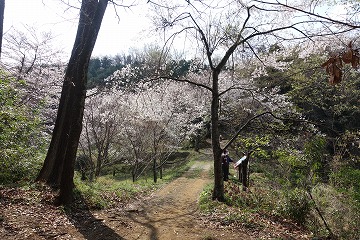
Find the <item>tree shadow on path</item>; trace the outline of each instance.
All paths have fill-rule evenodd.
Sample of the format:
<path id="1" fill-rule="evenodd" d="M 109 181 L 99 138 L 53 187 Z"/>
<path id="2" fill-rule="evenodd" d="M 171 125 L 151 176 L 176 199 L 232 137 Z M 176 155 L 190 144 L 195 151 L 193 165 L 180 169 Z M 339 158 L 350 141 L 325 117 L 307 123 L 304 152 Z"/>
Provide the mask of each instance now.
<path id="1" fill-rule="evenodd" d="M 189 219 L 191 219 L 196 211 L 196 210 L 182 214 L 176 215 L 174 215 L 170 217 L 166 217 L 155 220 L 148 216 L 146 212 L 147 211 L 135 212 L 129 212 L 125 215 L 134 222 L 144 227 L 149 230 L 148 236 L 150 237 L 146 239 L 153 240 L 157 240 L 162 239 L 160 234 L 161 228 L 157 227 L 156 224 L 158 223 L 167 225 L 166 224 L 167 221 L 178 221 L 180 218 L 185 217 Z M 170 227 L 168 230 L 172 230 Z"/>
<path id="2" fill-rule="evenodd" d="M 81 198 L 81 205 L 77 204 L 71 207 L 66 209 L 65 212 L 69 219 L 74 225 L 77 229 L 84 237 L 85 239 L 90 240 L 123 240 L 126 239 L 120 236 L 111 228 L 105 224 L 104 225 L 103 219 L 97 219 L 92 213 L 88 207 L 84 204 L 84 200 Z"/>

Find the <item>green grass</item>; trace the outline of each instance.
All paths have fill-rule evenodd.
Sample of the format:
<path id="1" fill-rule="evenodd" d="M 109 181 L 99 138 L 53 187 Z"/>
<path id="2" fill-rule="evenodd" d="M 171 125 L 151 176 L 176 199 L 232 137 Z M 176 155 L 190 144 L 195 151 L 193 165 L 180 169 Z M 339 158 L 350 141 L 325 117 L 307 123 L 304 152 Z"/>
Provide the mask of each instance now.
<path id="1" fill-rule="evenodd" d="M 118 174 L 117 176 L 107 175 L 99 177 L 93 181 L 80 181 L 80 175 L 76 174 L 74 180 L 76 188 L 75 193 L 76 199 L 83 201 L 91 208 L 102 209 L 113 207 L 119 204 L 124 204 L 130 201 L 133 201 L 140 197 L 145 196 L 169 182 L 183 175 L 190 168 L 193 163 L 193 157 L 190 156 L 180 164 L 168 167 L 164 169 L 162 179 L 159 178 L 159 173 L 158 176 L 157 183 L 154 183 L 153 176 L 151 172 L 146 175 L 139 178 L 136 182 L 132 182 L 131 176 L 128 174 L 126 178 L 123 174 Z"/>
<path id="2" fill-rule="evenodd" d="M 213 183 L 206 185 L 204 189 L 200 194 L 198 203 L 200 211 L 205 214 L 211 214 L 223 212 L 227 212 L 228 206 L 226 203 L 217 201 L 213 201 L 212 198 Z"/>
<path id="3" fill-rule="evenodd" d="M 243 191 L 240 183 L 234 178 L 225 183 L 225 203 L 220 203 L 211 199 L 213 185 L 208 185 L 200 195 L 199 204 L 200 209 L 203 213 L 211 215 L 219 215 L 218 220 L 223 222 L 222 224 L 226 225 L 234 223 L 238 223 L 247 228 L 261 229 L 263 226 L 253 219 L 255 215 L 271 219 L 286 219 L 301 225 L 312 232 L 315 237 L 325 237 L 329 235 L 319 215 L 315 209 L 315 205 L 320 209 L 327 223 L 332 231 L 338 239 L 360 239 L 360 232 L 357 230 L 360 222 L 360 212 L 356 203 L 356 199 L 352 198 L 350 193 L 346 193 L 339 190 L 328 184 L 319 184 L 312 187 L 312 194 L 316 203 L 312 202 L 305 189 L 299 188 L 290 188 L 286 185 L 279 184 L 279 179 L 269 178 L 267 174 L 261 173 L 252 173 L 250 177 L 250 191 Z"/>
<path id="4" fill-rule="evenodd" d="M 79 177 L 75 177 L 76 193 L 77 198 L 81 197 L 86 202 L 89 207 L 93 208 L 102 209 L 114 206 L 119 203 L 126 202 L 137 197 L 148 193 L 156 188 L 158 184 L 141 180 L 137 182 L 133 183 L 129 180 L 125 180 L 119 181 L 115 179 L 111 176 L 103 176 L 98 178 L 92 182 L 84 182 L 79 179 Z"/>

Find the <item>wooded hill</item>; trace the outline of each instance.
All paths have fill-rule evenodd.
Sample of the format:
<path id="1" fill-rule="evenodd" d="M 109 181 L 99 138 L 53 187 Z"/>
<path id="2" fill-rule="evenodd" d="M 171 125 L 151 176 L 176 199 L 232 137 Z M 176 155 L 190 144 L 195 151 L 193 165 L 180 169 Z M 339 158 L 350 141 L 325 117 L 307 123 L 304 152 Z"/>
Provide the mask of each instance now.
<path id="1" fill-rule="evenodd" d="M 234 160 L 250 153 L 250 188 L 254 188 L 253 193 L 239 192 L 234 188 L 226 189 L 228 201 L 236 206 L 269 213 L 281 207 L 278 213 L 293 218 L 302 224 L 314 227 L 318 232 L 326 226 L 319 216 L 323 217 L 330 231 L 341 236 L 356 236 L 356 225 L 358 221 L 359 181 L 359 122 L 360 112 L 358 99 L 360 82 L 358 73 L 349 70 L 344 81 L 339 85 L 334 86 L 327 84 L 327 73 L 319 67 L 325 58 L 317 53 L 301 58 L 297 50 L 290 51 L 279 48 L 275 53 L 267 52 L 268 56 L 276 57 L 277 66 L 266 67 L 264 74 L 250 80 L 246 75 L 253 66 L 249 65 L 244 69 L 226 70 L 222 80 L 230 85 L 234 79 L 240 80 L 244 89 L 224 95 L 221 103 L 220 122 L 223 144 L 240 129 L 240 133 L 229 149 Z M 99 176 L 112 175 L 122 178 L 129 177 L 134 181 L 149 175 L 156 182 L 162 175 L 162 170 L 181 162 L 180 149 L 200 149 L 209 146 L 208 139 L 210 135 L 206 95 L 199 88 L 169 81 L 150 81 L 142 75 L 136 76 L 135 67 L 130 64 L 115 71 L 101 82 L 91 90 L 96 93 L 87 99 L 82 134 L 76 168 L 81 179 L 95 181 Z M 1 183 L 7 184 L 32 182 L 38 172 L 46 150 L 47 136 L 44 125 L 48 103 L 45 95 L 37 110 L 22 103 L 29 86 L 23 81 L 18 81 L 3 72 L 1 90 L 2 112 L 1 156 L 4 168 L 1 172 Z M 187 69 L 182 74 L 206 80 L 207 66 L 194 67 L 193 61 L 180 61 L 179 69 Z M 125 71 L 133 73 L 134 82 L 129 81 L 126 87 L 122 83 L 125 78 L 121 75 Z M 114 64 L 98 69 L 102 72 L 112 71 Z M 280 206 L 271 202 L 277 197 L 283 199 Z M 192 67 L 183 67 L 182 63 L 190 63 Z M 261 199 L 256 200 L 247 198 L 254 195 Z M 321 216 L 315 210 L 320 208 Z M 106 85 L 107 81 L 111 82 L 110 86 Z"/>
<path id="2" fill-rule="evenodd" d="M 215 203 L 225 203 L 230 207 L 250 213 L 262 214 L 269 218 L 289 219 L 312 233 L 314 237 L 349 239 L 359 239 L 360 207 L 360 134 L 359 130 L 360 108 L 359 48 L 356 32 L 359 27 L 358 22 L 333 20 L 297 6 L 254 0 L 254 6 L 236 2 L 237 8 L 222 8 L 223 14 L 215 15 L 211 25 L 205 20 L 202 11 L 189 2 L 173 8 L 160 5 L 155 6 L 178 12 L 157 18 L 160 29 L 171 32 L 163 47 L 148 47 L 135 53 L 90 58 L 108 1 L 82 1 L 78 32 L 69 64 L 52 61 L 50 51 L 46 51 L 47 63 L 39 62 L 38 49 L 46 45 L 26 44 L 36 49 L 32 59 L 28 59 L 22 54 L 24 44 L 17 41 L 6 41 L 7 49 L 19 49 L 19 54 L 7 56 L 11 61 L 2 67 L 0 78 L 0 129 L 1 189 L 8 194 L 7 187 L 30 187 L 34 181 L 47 184 L 60 191 L 55 204 L 71 205 L 76 199 L 93 207 L 107 207 L 107 201 L 118 203 L 125 200 L 118 196 L 137 190 L 126 189 L 114 197 L 116 201 L 106 195 L 90 192 L 100 178 L 115 184 L 124 179 L 130 179 L 139 191 L 145 194 L 168 173 L 185 167 L 188 156 L 205 149 L 212 149 L 214 183 L 211 190 L 205 190 L 201 195 L 200 207 L 212 213 L 220 206 Z M 223 183 L 220 158 L 225 147 L 235 161 L 247 155 L 246 183 L 239 181 L 237 176 L 231 178 L 228 184 Z M 189 30 L 197 43 L 202 57 L 177 57 L 168 50 L 172 37 Z M 310 19 L 295 22 L 281 21 L 293 12 L 304 14 Z M 135 183 L 150 180 L 155 183 L 143 192 Z M 245 221 L 244 215 L 228 215 L 231 222 Z M 281 16 L 272 18 L 263 17 L 263 11 Z M 350 13 L 358 13 L 358 5 L 356 1 Z M 199 1 L 200 6 L 207 10 L 211 8 Z M 300 37 L 284 30 L 295 31 Z M 192 8 L 192 13 L 183 10 Z"/>

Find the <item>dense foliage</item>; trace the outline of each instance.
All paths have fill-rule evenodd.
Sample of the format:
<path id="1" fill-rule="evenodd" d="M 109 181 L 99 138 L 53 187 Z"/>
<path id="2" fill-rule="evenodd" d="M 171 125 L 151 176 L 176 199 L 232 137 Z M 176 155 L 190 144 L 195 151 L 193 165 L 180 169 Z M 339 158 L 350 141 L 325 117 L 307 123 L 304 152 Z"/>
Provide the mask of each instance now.
<path id="1" fill-rule="evenodd" d="M 262 96 L 255 96 L 258 100 L 267 99 L 250 106 L 242 102 L 244 111 L 234 108 L 229 108 L 228 112 L 236 116 L 246 116 L 242 123 L 260 113 L 268 110 L 267 106 L 270 102 L 273 107 L 272 114 L 265 115 L 254 119 L 245 126 L 232 147 L 235 155 L 240 158 L 245 154 L 251 156 L 250 165 L 251 176 L 249 193 L 242 192 L 236 184 L 227 185 L 226 191 L 229 203 L 231 205 L 272 216 L 281 216 L 289 218 L 308 228 L 319 236 L 333 235 L 346 239 L 354 239 L 359 237 L 355 227 L 360 220 L 359 211 L 360 203 L 359 194 L 359 120 L 360 103 L 358 99 L 359 93 L 359 73 L 350 69 L 346 72 L 342 84 L 332 86 L 327 83 L 327 74 L 319 67 L 323 61 L 321 53 L 301 57 L 299 53 L 295 51 L 291 54 L 284 51 L 284 55 L 277 52 L 277 61 L 280 65 L 287 64 L 286 69 L 273 66 L 267 66 L 265 74 L 256 78 L 254 84 L 261 89 Z M 275 105 L 283 107 L 276 109 Z"/>
<path id="2" fill-rule="evenodd" d="M 32 179 L 39 169 L 39 165 L 42 159 L 44 151 L 44 137 L 41 132 L 42 126 L 38 117 L 39 109 L 30 109 L 22 99 L 22 90 L 25 86 L 25 82 L 11 77 L 1 70 L 0 77 L 0 165 L 1 163 L 0 180 L 1 183 L 11 183 L 27 179 Z"/>

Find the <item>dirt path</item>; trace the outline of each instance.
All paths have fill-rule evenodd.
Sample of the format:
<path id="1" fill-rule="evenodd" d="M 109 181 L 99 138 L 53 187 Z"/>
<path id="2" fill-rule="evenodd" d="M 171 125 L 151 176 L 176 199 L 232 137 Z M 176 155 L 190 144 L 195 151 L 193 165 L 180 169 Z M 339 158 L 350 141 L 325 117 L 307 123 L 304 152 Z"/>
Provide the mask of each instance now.
<path id="1" fill-rule="evenodd" d="M 210 171 L 212 164 L 210 153 L 203 153 L 200 158 L 204 160 L 195 163 L 192 168 L 181 177 L 166 185 L 147 198 L 129 205 L 101 211 L 91 211 L 85 208 L 81 209 L 77 208 L 71 211 L 65 211 L 61 208 L 54 207 L 51 203 L 46 201 L 50 196 L 34 195 L 35 191 L 25 191 L 18 189 L 0 189 L 0 240 L 21 240 L 25 239 L 34 240 L 52 239 L 63 240 L 131 240 L 135 239 L 144 240 L 171 240 L 175 239 L 194 240 L 274 239 L 310 239 L 309 235 L 296 228 L 292 225 L 274 222 L 270 219 L 263 218 L 254 214 L 256 219 L 246 226 L 239 226 L 221 225 L 224 219 L 220 217 L 213 220 L 200 214 L 198 207 L 199 196 L 204 187 L 213 180 Z"/>
<path id="2" fill-rule="evenodd" d="M 211 229 L 204 225 L 199 214 L 197 201 L 200 193 L 206 185 L 211 182 L 209 172 L 212 162 L 198 162 L 186 173 L 181 177 L 172 182 L 153 194 L 152 196 L 142 202 L 131 204 L 125 210 L 119 209 L 115 209 L 105 212 L 98 212 L 97 217 L 108 223 L 109 226 L 117 232 L 122 239 L 153 239 L 162 239 L 166 240 L 175 239 L 184 239 L 188 240 L 197 239 L 238 239 L 241 237 L 246 237 L 243 239 L 251 239 L 251 237 L 247 237 L 243 235 L 238 235 L 228 232 L 220 232 L 215 229 Z"/>
<path id="3" fill-rule="evenodd" d="M 131 240 L 135 239 L 154 240 L 161 240 L 184 239 L 188 240 L 199 239 L 240 239 L 252 239 L 243 235 L 236 235 L 224 230 L 220 231 L 205 224 L 198 210 L 198 202 L 199 195 L 205 186 L 211 182 L 210 171 L 212 163 L 208 154 L 203 154 L 202 157 L 208 161 L 200 161 L 195 163 L 190 170 L 181 177 L 166 185 L 147 198 L 129 205 L 101 211 L 92 211 L 85 209 L 76 209 L 72 211 L 64 211 L 45 202 L 38 202 L 37 198 L 46 200 L 47 196 L 34 196 L 31 191 L 24 191 L 17 189 L 0 189 L 0 239 L 4 240 L 25 239 L 36 240 L 40 239 L 93 240 L 109 240 L 122 239 Z"/>

